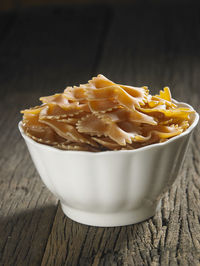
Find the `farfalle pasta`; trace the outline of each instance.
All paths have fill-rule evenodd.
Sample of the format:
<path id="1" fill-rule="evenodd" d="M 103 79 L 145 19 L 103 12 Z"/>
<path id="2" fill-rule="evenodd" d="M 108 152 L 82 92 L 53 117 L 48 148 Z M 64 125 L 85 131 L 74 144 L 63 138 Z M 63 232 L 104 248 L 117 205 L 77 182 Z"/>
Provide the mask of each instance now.
<path id="1" fill-rule="evenodd" d="M 157 95 L 151 96 L 147 87 L 135 87 L 117 84 L 111 81 L 102 75 L 99 75 L 91 80 L 86 84 L 80 84 L 80 86 L 68 87 L 61 93 L 40 98 L 42 105 L 21 111 L 23 114 L 23 129 L 25 134 L 37 142 L 65 150 L 90 151 L 96 152 L 100 151 L 111 150 L 135 149 L 155 143 L 164 142 L 171 138 L 180 134 L 188 128 L 190 124 L 190 114 L 194 111 L 184 107 L 179 107 L 172 100 L 170 91 L 167 86 Z"/>

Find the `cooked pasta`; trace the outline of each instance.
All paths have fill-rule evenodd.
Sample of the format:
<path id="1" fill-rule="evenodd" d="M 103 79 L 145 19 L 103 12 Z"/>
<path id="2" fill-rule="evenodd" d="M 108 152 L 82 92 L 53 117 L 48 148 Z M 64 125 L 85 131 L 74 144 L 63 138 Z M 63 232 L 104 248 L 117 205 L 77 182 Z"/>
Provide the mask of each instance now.
<path id="1" fill-rule="evenodd" d="M 42 105 L 21 111 L 23 114 L 23 129 L 25 134 L 37 142 L 48 145 L 64 150 L 89 151 L 95 152 L 109 150 L 124 150 L 137 149 L 155 143 L 164 142 L 171 138 L 180 134 L 190 126 L 190 114 L 194 111 L 188 108 L 178 107 L 171 97 L 170 89 L 166 87 L 157 95 L 150 95 L 147 87 L 135 87 L 124 85 L 116 84 L 102 75 L 99 75 L 91 80 L 86 84 L 80 84 L 80 86 L 68 87 L 61 93 L 40 98 Z"/>

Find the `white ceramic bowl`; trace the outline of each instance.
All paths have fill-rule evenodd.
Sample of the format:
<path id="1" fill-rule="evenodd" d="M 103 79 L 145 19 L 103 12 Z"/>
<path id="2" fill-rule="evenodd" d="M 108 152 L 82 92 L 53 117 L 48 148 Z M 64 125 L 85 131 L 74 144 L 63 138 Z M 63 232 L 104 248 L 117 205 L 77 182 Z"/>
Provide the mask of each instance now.
<path id="1" fill-rule="evenodd" d="M 180 135 L 172 138 L 166 142 L 162 143 L 154 144 L 134 150 L 111 151 L 99 152 L 95 153 L 82 151 L 64 151 L 42 144 L 37 143 L 25 135 L 21 126 L 21 121 L 19 124 L 19 129 L 27 145 L 34 163 L 43 181 L 51 192 L 60 199 L 63 211 L 67 216 L 76 221 L 84 224 L 98 226 L 119 226 L 137 223 L 142 221 L 154 215 L 156 211 L 160 206 L 160 200 L 163 194 L 172 184 L 176 178 L 183 161 L 188 145 L 191 134 L 198 122 L 199 117 L 197 113 L 192 114 L 190 127 Z M 184 103 L 176 103 L 180 106 L 192 107 Z"/>

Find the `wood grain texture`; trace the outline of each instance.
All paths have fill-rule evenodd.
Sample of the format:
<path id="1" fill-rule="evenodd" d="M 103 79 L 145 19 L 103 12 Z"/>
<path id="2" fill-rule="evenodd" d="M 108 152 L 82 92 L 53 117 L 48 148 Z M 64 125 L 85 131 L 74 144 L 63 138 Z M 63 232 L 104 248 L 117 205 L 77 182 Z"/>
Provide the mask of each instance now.
<path id="1" fill-rule="evenodd" d="M 17 123 L 21 120 L 20 110 L 38 104 L 38 98 L 43 94 L 55 93 L 64 88 L 66 84 L 78 82 L 83 79 L 87 80 L 90 76 L 98 51 L 106 10 L 90 8 L 59 8 L 40 10 L 29 10 L 16 14 L 15 22 L 0 42 L 0 63 L 1 67 L 0 84 L 0 92 L 1 102 L 0 109 L 1 117 L 0 122 L 1 134 L 0 145 L 1 149 L 0 164 L 1 173 L 0 182 L 0 265 L 40 265 L 57 208 L 57 200 L 46 188 L 42 183 L 34 167 L 24 143 L 17 129 Z"/>
<path id="2" fill-rule="evenodd" d="M 200 131 L 199 126 L 193 136 L 192 141 L 183 166 L 176 181 L 172 187 L 165 195 L 162 201 L 162 208 L 154 217 L 142 223 L 130 226 L 111 228 L 97 228 L 78 224 L 65 217 L 60 208 L 58 208 L 51 232 L 43 258 L 42 265 L 144 265 L 200 265 L 200 214 L 199 210 L 200 202 L 200 163 Z M 200 57 L 199 6 L 167 6 L 163 7 L 158 5 L 154 6 L 134 6 L 133 8 L 115 9 L 113 19 L 95 71 L 106 75 L 116 81 L 123 83 L 139 85 L 149 85 L 153 92 L 157 91 L 165 85 L 170 85 L 174 98 L 189 102 L 199 111 L 199 98 L 200 94 L 198 86 L 200 79 L 199 73 L 200 65 Z"/>
<path id="3" fill-rule="evenodd" d="M 28 106 L 38 105 L 38 96 L 57 92 L 66 85 L 84 83 L 93 75 L 101 73 L 118 82 L 136 85 L 148 85 L 153 93 L 167 85 L 171 87 L 174 98 L 188 102 L 200 112 L 199 102 L 200 92 L 200 38 L 199 25 L 200 7 L 195 5 L 154 5 L 146 4 L 120 8 L 51 8 L 29 10 L 17 13 L 14 19 L 0 41 L 0 60 L 1 72 L 0 77 L 1 117 L 0 121 L 1 135 L 0 143 L 1 147 L 0 166 L 0 265 L 82 265 L 186 265 L 200 265 L 200 257 L 200 127 L 196 129 L 184 164 L 174 185 L 165 195 L 162 201 L 162 209 L 152 218 L 142 223 L 130 226 L 110 228 L 100 228 L 81 225 L 65 217 L 56 199 L 45 187 L 40 180 L 17 129 L 17 122 L 21 119 L 18 111 Z"/>

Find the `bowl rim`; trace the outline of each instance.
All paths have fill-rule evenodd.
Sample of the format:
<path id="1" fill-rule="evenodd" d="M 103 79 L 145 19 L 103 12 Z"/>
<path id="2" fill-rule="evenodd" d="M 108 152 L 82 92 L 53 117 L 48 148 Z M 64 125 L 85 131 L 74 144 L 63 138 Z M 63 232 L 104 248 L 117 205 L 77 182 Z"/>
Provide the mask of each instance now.
<path id="1" fill-rule="evenodd" d="M 188 104 L 183 102 L 179 102 L 173 99 L 171 100 L 176 104 L 181 107 L 187 107 L 194 111 L 194 118 L 191 124 L 185 131 L 180 134 L 176 136 L 171 138 L 168 140 L 164 142 L 151 144 L 137 149 L 129 150 L 105 151 L 94 152 L 88 151 L 83 151 L 65 150 L 61 150 L 59 149 L 45 144 L 39 143 L 35 141 L 25 134 L 22 127 L 22 121 L 19 122 L 18 125 L 19 130 L 22 136 L 25 140 L 26 141 L 33 145 L 34 145 L 39 148 L 45 149 L 51 151 L 61 153 L 66 153 L 90 155 L 94 156 L 105 155 L 112 155 L 122 153 L 133 153 L 140 152 L 154 148 L 168 145 L 169 144 L 186 135 L 190 134 L 195 127 L 197 126 L 199 119 L 199 115 L 194 109 L 191 105 Z"/>

